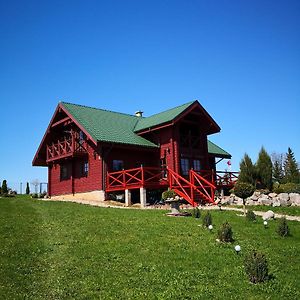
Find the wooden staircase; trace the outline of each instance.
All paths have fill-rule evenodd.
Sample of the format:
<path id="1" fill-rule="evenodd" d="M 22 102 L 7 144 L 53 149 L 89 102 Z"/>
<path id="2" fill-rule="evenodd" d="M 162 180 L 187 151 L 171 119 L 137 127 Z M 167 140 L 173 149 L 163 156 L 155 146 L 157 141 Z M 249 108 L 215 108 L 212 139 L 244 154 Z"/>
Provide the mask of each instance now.
<path id="1" fill-rule="evenodd" d="M 193 170 L 189 170 L 189 180 L 183 177 L 177 173 L 170 169 L 168 169 L 168 175 L 169 187 L 175 191 L 178 195 L 182 197 L 188 202 L 192 205 L 195 206 L 200 203 L 210 203 L 215 204 L 214 198 L 216 187 L 213 182 L 213 177 L 211 182 L 203 177 Z"/>

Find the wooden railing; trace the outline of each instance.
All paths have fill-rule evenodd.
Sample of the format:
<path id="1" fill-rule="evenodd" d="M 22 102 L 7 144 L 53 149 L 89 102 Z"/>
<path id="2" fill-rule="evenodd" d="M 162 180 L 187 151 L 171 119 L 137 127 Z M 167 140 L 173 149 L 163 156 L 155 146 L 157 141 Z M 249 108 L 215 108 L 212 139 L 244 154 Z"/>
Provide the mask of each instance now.
<path id="1" fill-rule="evenodd" d="M 129 169 L 113 172 L 107 172 L 107 186 L 106 190 L 109 191 L 119 190 L 132 188 L 137 188 L 145 186 L 151 186 L 151 185 L 156 187 L 160 185 L 166 185 L 166 182 L 163 177 L 163 171 L 161 168 L 151 167 L 144 167 L 142 166 L 138 168 Z"/>
<path id="2" fill-rule="evenodd" d="M 201 200 L 205 202 L 214 203 L 214 193 L 216 188 L 213 183 L 207 180 L 192 170 L 190 170 L 189 175 L 189 181 L 177 173 L 170 169 L 168 169 L 169 184 L 170 188 L 174 190 L 178 195 L 182 197 L 192 205 L 196 206 L 195 199 L 198 195 Z"/>
<path id="3" fill-rule="evenodd" d="M 217 171 L 216 173 L 216 177 L 215 182 L 218 187 L 233 187 L 237 180 L 238 180 L 239 172 L 233 172 L 221 171 Z"/>
<path id="4" fill-rule="evenodd" d="M 73 136 L 70 138 L 64 138 L 63 140 L 59 140 L 55 143 L 48 145 L 46 150 L 47 152 L 47 162 L 53 161 L 59 159 L 70 156 L 83 154 L 87 153 L 87 144 L 85 140 L 79 140 Z"/>

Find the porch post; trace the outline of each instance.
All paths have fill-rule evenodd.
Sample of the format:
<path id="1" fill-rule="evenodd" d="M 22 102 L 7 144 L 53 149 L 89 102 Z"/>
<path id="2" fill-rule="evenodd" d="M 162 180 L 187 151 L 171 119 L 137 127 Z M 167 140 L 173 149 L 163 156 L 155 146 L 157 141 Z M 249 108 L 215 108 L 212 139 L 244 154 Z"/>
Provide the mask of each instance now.
<path id="1" fill-rule="evenodd" d="M 140 187 L 140 200 L 141 206 L 142 208 L 146 207 L 146 189 L 144 187 Z"/>
<path id="2" fill-rule="evenodd" d="M 131 191 L 129 189 L 125 189 L 125 206 L 131 206 Z"/>

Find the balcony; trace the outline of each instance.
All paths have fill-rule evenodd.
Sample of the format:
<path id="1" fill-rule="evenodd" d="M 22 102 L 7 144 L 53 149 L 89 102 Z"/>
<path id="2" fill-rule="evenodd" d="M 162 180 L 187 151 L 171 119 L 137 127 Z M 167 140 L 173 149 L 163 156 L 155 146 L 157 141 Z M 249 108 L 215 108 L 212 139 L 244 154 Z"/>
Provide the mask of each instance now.
<path id="1" fill-rule="evenodd" d="M 46 162 L 48 163 L 57 160 L 69 157 L 78 157 L 83 156 L 87 154 L 87 144 L 86 140 L 79 139 L 75 134 L 72 134 L 71 137 L 66 137 L 56 142 L 49 145 L 47 145 L 47 157 Z"/>

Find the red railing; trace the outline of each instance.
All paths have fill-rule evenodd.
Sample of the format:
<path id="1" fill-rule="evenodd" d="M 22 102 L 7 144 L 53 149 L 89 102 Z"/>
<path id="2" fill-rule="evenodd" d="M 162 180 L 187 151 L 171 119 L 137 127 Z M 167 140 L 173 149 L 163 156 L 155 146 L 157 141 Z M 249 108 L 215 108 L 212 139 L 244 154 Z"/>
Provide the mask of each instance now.
<path id="1" fill-rule="evenodd" d="M 138 168 L 124 170 L 113 172 L 107 172 L 107 186 L 106 191 L 113 191 L 127 189 L 131 188 L 148 187 L 152 186 L 155 187 L 159 187 L 159 185 L 165 185 L 168 183 L 164 180 L 163 175 L 164 171 L 160 168 L 152 167 L 144 167 L 142 166 Z"/>
<path id="2" fill-rule="evenodd" d="M 192 170 L 190 170 L 189 175 L 189 181 L 177 173 L 170 169 L 168 169 L 169 183 L 170 188 L 174 190 L 178 195 L 182 197 L 195 207 L 195 199 L 198 195 L 200 199 L 206 202 L 214 203 L 214 193 L 216 188 L 213 183 L 207 180 Z"/>
<path id="3" fill-rule="evenodd" d="M 238 180 L 239 172 L 231 172 L 221 171 L 217 171 L 216 173 L 216 177 L 215 181 L 217 186 L 220 187 L 233 187 L 237 180 Z"/>
<path id="4" fill-rule="evenodd" d="M 197 172 L 193 170 L 189 170 L 189 178 L 185 178 L 174 171 L 170 169 L 164 169 L 153 167 L 144 167 L 142 166 L 138 168 L 130 169 L 107 173 L 107 186 L 106 191 L 114 191 L 144 187 L 153 187 L 151 188 L 168 187 L 174 191 L 195 207 L 195 202 L 203 201 L 214 204 L 215 191 L 218 185 L 217 182 L 222 182 L 224 186 L 233 182 L 236 180 L 238 172 L 218 172 L 215 175 L 213 171 L 204 170 Z M 225 179 L 221 176 L 226 173 Z M 167 178 L 163 175 L 167 173 Z M 218 181 L 214 181 L 216 177 Z"/>
<path id="5" fill-rule="evenodd" d="M 49 145 L 47 145 L 47 162 L 66 157 L 74 155 L 82 154 L 87 152 L 87 144 L 85 140 L 80 140 L 74 137 L 73 135 L 71 138 L 65 138 L 62 140 L 58 140 L 57 143 L 53 143 Z"/>

